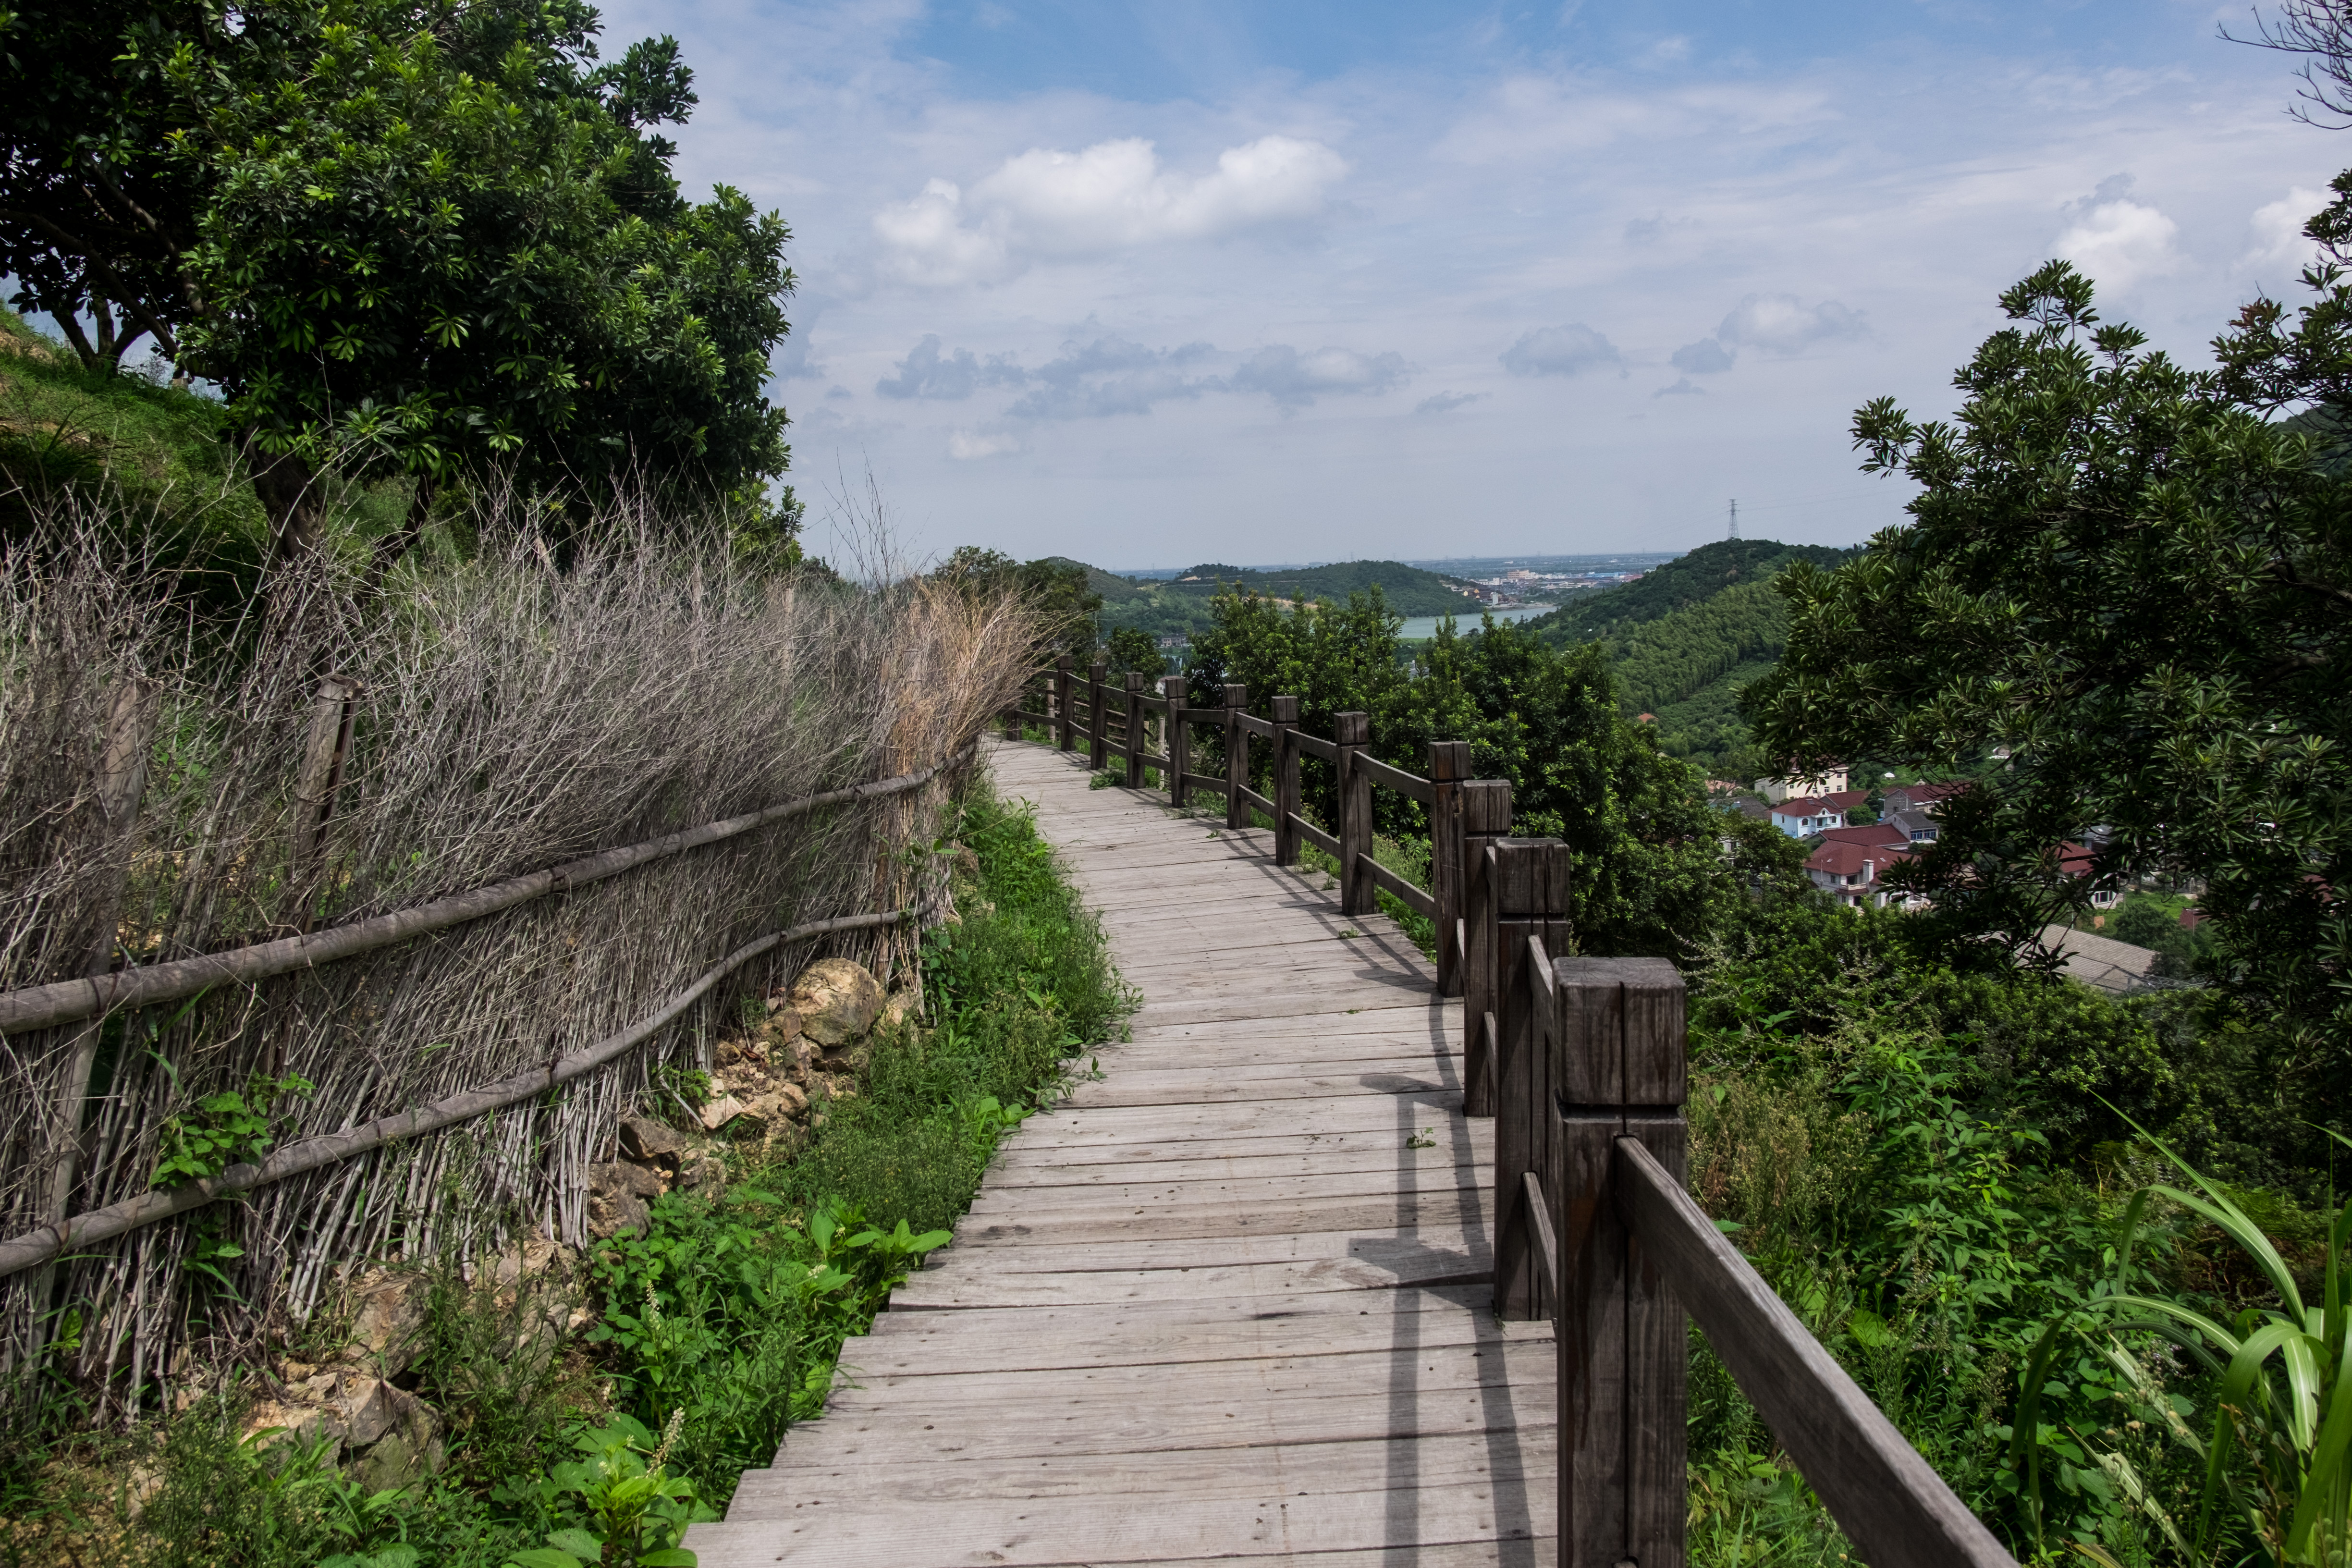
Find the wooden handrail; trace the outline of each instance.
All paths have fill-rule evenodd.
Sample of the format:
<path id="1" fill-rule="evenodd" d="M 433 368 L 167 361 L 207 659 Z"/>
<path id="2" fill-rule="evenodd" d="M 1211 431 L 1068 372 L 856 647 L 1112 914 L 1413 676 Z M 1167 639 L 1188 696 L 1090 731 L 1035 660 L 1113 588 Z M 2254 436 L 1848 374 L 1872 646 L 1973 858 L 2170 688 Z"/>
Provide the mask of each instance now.
<path id="1" fill-rule="evenodd" d="M 1433 921 L 1438 915 L 1439 908 L 1433 894 L 1417 886 L 1368 855 L 1360 855 L 1360 869 L 1378 887 L 1391 893 L 1415 913 Z"/>
<path id="2" fill-rule="evenodd" d="M 1373 784 L 1386 787 L 1426 805 L 1433 803 L 1434 792 L 1432 781 L 1409 773 L 1366 754 L 1358 761 Z"/>
<path id="3" fill-rule="evenodd" d="M 1336 743 L 1301 731 L 1295 731 L 1293 743 L 1307 755 L 1336 763 L 1339 759 L 1339 749 Z"/>
<path id="4" fill-rule="evenodd" d="M 1639 1140 L 1616 1138 L 1612 1170 L 1616 1211 L 1733 1375 L 1864 1560 L 1875 1568 L 2015 1568 L 2015 1561 L 1811 1333 Z"/>

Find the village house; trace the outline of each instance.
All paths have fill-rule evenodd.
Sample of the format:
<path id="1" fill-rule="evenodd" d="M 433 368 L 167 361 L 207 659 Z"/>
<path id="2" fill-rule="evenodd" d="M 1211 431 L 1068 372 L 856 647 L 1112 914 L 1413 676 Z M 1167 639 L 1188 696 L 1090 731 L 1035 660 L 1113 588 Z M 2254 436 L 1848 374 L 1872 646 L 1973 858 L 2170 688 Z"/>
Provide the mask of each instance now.
<path id="1" fill-rule="evenodd" d="M 1804 838 L 1848 826 L 1848 814 L 1866 802 L 1867 792 L 1857 790 L 1841 790 L 1829 794 L 1789 798 L 1769 806 L 1769 818 L 1775 827 L 1793 837 Z"/>
<path id="2" fill-rule="evenodd" d="M 1816 846 L 1805 863 L 1807 873 L 1816 887 L 1835 896 L 1847 907 L 1859 908 L 1866 901 L 1881 907 L 1903 896 L 1882 886 L 1883 875 L 1895 865 L 1912 858 L 1911 842 L 1904 831 L 1888 823 L 1830 828 L 1816 836 Z"/>
<path id="3" fill-rule="evenodd" d="M 1778 805 L 1795 797 L 1812 797 L 1846 791 L 1848 783 L 1847 772 L 1843 766 L 1827 770 L 1817 775 L 1801 777 L 1759 778 L 1754 783 L 1754 790 L 1770 805 Z"/>

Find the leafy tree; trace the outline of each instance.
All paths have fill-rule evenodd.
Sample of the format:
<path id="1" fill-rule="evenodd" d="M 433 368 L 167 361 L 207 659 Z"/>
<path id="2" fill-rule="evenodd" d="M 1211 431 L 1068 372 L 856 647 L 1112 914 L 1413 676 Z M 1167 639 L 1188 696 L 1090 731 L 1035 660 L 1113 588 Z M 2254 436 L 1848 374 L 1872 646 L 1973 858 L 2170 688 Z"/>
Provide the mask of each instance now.
<path id="1" fill-rule="evenodd" d="M 1121 676 L 1131 672 L 1142 674 L 1148 682 L 1155 681 L 1169 671 L 1169 661 L 1159 647 L 1157 637 L 1147 632 L 1129 627 L 1112 629 L 1105 643 L 1105 658 L 1110 672 Z"/>
<path id="2" fill-rule="evenodd" d="M 1396 617 L 1375 589 L 1338 606 L 1301 605 L 1288 611 L 1247 593 L 1217 600 L 1218 629 L 1195 642 L 1187 673 L 1196 683 L 1246 682 L 1254 710 L 1264 715 L 1274 694 L 1299 696 L 1302 727 L 1328 735 L 1333 714 L 1352 710 L 1369 712 L 1375 753 L 1400 767 L 1423 772 L 1431 741 L 1469 740 L 1476 775 L 1512 781 L 1515 833 L 1564 838 L 1576 857 L 1576 935 L 1581 952 L 1683 956 L 1731 910 L 1750 880 L 1788 886 L 1802 859 L 1793 842 L 1762 824 L 1710 810 L 1694 770 L 1659 752 L 1651 738 L 1622 714 L 1606 653 L 1592 643 L 1563 651 L 1491 616 L 1469 637 L 1443 622 L 1413 670 L 1402 662 Z M 1384 832 L 1426 832 L 1418 807 L 1375 790 Z M 1328 766 L 1307 759 L 1301 787 L 1328 821 L 1336 805 Z M 1727 875 L 1725 839 L 1733 844 Z"/>
<path id="3" fill-rule="evenodd" d="M 317 478 L 326 466 L 415 476 L 418 520 L 439 486 L 497 463 L 539 493 L 575 493 L 628 472 L 734 499 L 759 532 L 790 531 L 797 511 L 765 500 L 765 481 L 785 468 L 784 415 L 763 398 L 768 353 L 788 330 L 780 305 L 794 283 L 781 257 L 789 231 L 730 188 L 702 205 L 682 201 L 667 166 L 676 148 L 646 128 L 684 118 L 696 100 L 673 40 L 637 43 L 615 64 L 593 67 L 597 12 L 577 0 L 301 0 L 232 16 L 194 6 L 46 5 L 5 16 L 11 52 L 52 64 L 35 100 L 13 110 L 0 241 L 23 281 L 19 298 L 65 321 L 79 309 L 112 300 L 184 367 L 223 386 L 285 554 L 310 547 L 320 525 Z"/>
<path id="4" fill-rule="evenodd" d="M 1089 585 L 1087 567 L 1066 559 L 1048 557 L 1020 563 L 1004 553 L 979 546 L 960 546 L 934 573 L 941 580 L 960 584 L 968 594 L 1021 596 L 1040 618 L 1038 656 L 1048 659 L 1066 653 L 1081 668 L 1096 656 L 1096 618 L 1102 606 L 1102 595 Z"/>
<path id="5" fill-rule="evenodd" d="M 2089 281 L 2053 262 L 2001 297 L 2013 325 L 1990 336 L 1956 379 L 1967 397 L 1954 422 L 1915 423 L 1885 398 L 1858 412 L 1853 431 L 1869 472 L 1900 472 L 1922 487 L 1906 523 L 1878 534 L 1862 559 L 1832 574 L 1800 565 L 1782 580 L 1793 609 L 1789 650 L 1777 672 L 1749 689 L 1748 708 L 1766 752 L 1811 761 L 1871 753 L 1932 769 L 1978 768 L 1979 784 L 1945 805 L 1940 841 L 1894 877 L 1935 896 L 1942 921 L 2034 952 L 2043 921 L 2084 910 L 2095 879 L 2147 872 L 2203 880 L 2220 975 L 2237 992 L 2318 1028 L 2331 1045 L 2298 1052 L 2295 1071 L 2342 1083 L 2352 931 L 2336 892 L 2352 874 L 2352 499 L 2303 432 L 2265 419 L 2235 390 L 2247 367 L 2267 362 L 2260 311 L 2217 345 L 2228 372 L 2195 374 L 2145 348 L 2141 333 L 2097 317 Z M 2097 824 L 2108 829 L 2088 869 L 2072 872 L 2059 847 Z"/>

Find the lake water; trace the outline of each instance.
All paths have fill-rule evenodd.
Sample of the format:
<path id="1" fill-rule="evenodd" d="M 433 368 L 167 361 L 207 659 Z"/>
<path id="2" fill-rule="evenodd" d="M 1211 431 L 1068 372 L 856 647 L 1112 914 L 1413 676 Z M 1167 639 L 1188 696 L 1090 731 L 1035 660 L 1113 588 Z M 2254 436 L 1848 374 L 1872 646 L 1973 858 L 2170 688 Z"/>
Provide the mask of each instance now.
<path id="1" fill-rule="evenodd" d="M 1402 639 L 1410 641 L 1426 640 L 1433 637 L 1442 618 L 1438 616 L 1418 616 L 1405 619 L 1400 635 Z M 1537 605 L 1498 609 L 1492 612 L 1498 622 L 1518 622 L 1546 614 L 1557 606 L 1547 605 Z M 1457 633 L 1466 633 L 1479 627 L 1481 612 L 1476 606 L 1466 606 L 1465 611 L 1454 616 Z"/>

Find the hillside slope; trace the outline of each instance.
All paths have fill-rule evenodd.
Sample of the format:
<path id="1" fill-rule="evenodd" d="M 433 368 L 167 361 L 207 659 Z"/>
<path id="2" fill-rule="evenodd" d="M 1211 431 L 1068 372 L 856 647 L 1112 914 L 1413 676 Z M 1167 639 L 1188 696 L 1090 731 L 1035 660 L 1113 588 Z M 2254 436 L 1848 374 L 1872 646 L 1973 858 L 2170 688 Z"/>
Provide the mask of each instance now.
<path id="1" fill-rule="evenodd" d="M 1635 626 L 1661 619 L 1741 584 L 1767 582 L 1795 561 L 1805 560 L 1828 569 L 1843 563 L 1856 552 L 1831 547 L 1788 544 L 1771 540 L 1717 541 L 1654 569 L 1636 581 L 1592 595 L 1525 624 L 1525 628 L 1556 646 L 1623 638 Z"/>

